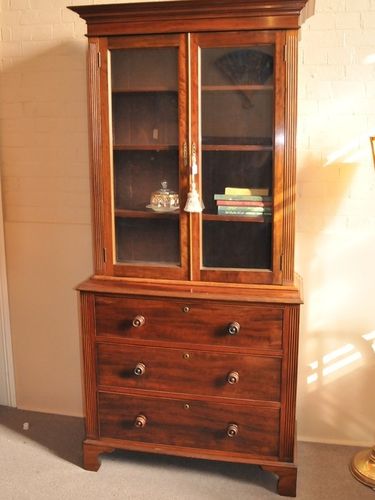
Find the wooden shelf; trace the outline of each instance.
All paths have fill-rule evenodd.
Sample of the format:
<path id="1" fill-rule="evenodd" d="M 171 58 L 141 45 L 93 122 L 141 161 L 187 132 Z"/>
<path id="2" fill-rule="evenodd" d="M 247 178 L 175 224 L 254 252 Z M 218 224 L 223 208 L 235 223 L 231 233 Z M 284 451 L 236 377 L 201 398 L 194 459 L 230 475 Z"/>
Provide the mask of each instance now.
<path id="1" fill-rule="evenodd" d="M 272 223 L 272 216 L 265 216 L 265 217 L 261 215 L 257 217 L 242 216 L 234 215 L 227 215 L 207 214 L 203 214 L 202 217 L 203 221 L 227 222 L 235 222 L 258 223 Z"/>
<path id="2" fill-rule="evenodd" d="M 170 212 L 155 212 L 150 209 L 142 210 L 116 209 L 115 212 L 115 216 L 121 218 L 139 218 L 143 219 L 158 218 L 174 218 L 179 217 L 180 211 Z M 202 217 L 203 221 L 228 222 L 264 223 L 268 223 L 272 222 L 272 217 L 267 216 L 265 217 L 261 215 L 256 217 L 229 215 L 207 214 L 202 213 Z"/>
<path id="3" fill-rule="evenodd" d="M 247 145 L 225 144 L 205 144 L 201 147 L 203 151 L 235 151 L 233 152 L 242 151 L 273 151 L 273 145 Z M 118 151 L 164 151 L 169 151 L 178 150 L 178 145 L 166 144 L 147 144 L 149 145 L 141 144 L 116 144 L 113 146 L 113 150 Z"/>
<path id="4" fill-rule="evenodd" d="M 246 145 L 224 144 L 203 144 L 202 147 L 202 151 L 273 151 L 273 145 Z"/>
<path id="5" fill-rule="evenodd" d="M 178 91 L 176 88 L 172 88 L 160 86 L 161 87 L 155 87 L 133 88 L 118 88 L 112 89 L 112 93 L 114 94 L 131 93 L 135 93 L 139 94 L 144 93 L 176 93 L 176 95 Z"/>
<path id="6" fill-rule="evenodd" d="M 140 219 L 163 218 L 177 218 L 180 213 L 179 209 L 173 212 L 156 212 L 150 209 L 141 210 L 117 209 L 115 209 L 115 216 L 119 218 L 136 218 Z"/>
<path id="7" fill-rule="evenodd" d="M 113 150 L 120 151 L 138 151 L 136 150 L 143 151 L 159 151 L 178 150 L 178 145 L 166 144 L 116 144 L 113 146 Z"/>
<path id="8" fill-rule="evenodd" d="M 212 91 L 216 92 L 227 91 L 270 91 L 274 90 L 274 85 L 257 85 L 203 85 L 201 88 L 202 91 L 208 91 L 208 92 Z"/>

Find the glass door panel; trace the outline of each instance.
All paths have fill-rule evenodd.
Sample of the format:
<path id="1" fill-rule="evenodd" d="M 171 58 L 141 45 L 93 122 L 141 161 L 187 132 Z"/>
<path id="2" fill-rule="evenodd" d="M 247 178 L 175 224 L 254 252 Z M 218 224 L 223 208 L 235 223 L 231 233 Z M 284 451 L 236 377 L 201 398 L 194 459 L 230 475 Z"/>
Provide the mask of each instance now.
<path id="1" fill-rule="evenodd" d="M 181 266 L 180 238 L 181 234 L 179 211 L 179 140 L 178 47 L 160 47 L 138 48 L 133 47 L 111 50 L 110 56 L 112 127 L 112 166 L 113 190 L 114 260 L 117 265 L 158 266 Z M 152 195 L 159 190 L 158 197 Z"/>
<path id="2" fill-rule="evenodd" d="M 275 43 L 268 43 L 233 46 L 219 40 L 221 47 L 209 47 L 210 42 L 200 47 L 200 96 L 201 188 L 205 209 L 202 215 L 201 238 L 201 264 L 203 273 L 212 271 L 208 277 L 214 280 L 213 271 L 219 276 L 220 270 L 239 274 L 245 271 L 271 271 L 273 267 L 273 249 L 275 133 Z M 203 34 L 199 41 L 204 40 Z"/>
<path id="3" fill-rule="evenodd" d="M 273 208 L 272 195 L 272 151 L 240 151 L 236 150 L 228 151 L 205 151 L 203 146 L 202 161 L 202 183 L 203 199 L 206 208 L 203 217 L 203 266 L 215 268 L 260 269 L 270 269 L 272 260 L 272 214 Z M 229 188 L 234 189 L 238 192 L 248 192 L 248 188 L 262 195 L 239 194 L 235 195 L 225 194 Z"/>

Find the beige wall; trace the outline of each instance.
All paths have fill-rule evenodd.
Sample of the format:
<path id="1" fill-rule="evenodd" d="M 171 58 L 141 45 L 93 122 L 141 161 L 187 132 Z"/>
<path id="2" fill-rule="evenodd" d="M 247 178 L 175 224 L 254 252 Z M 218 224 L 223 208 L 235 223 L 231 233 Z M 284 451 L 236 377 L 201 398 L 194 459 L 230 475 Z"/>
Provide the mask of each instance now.
<path id="1" fill-rule="evenodd" d="M 354 443 L 368 445 L 375 441 L 373 382 L 375 375 L 375 315 L 374 311 L 375 173 L 371 163 L 368 136 L 375 133 L 375 0 L 316 0 L 316 15 L 303 26 L 300 52 L 297 268 L 304 278 L 305 302 L 302 312 L 298 410 L 299 437 L 308 440 Z M 74 415 L 82 415 L 82 400 L 77 302 L 74 286 L 89 275 L 92 269 L 89 203 L 85 70 L 85 24 L 64 7 L 74 2 L 66 0 L 1 0 L 0 158 L 3 185 L 10 302 L 18 407 Z"/>

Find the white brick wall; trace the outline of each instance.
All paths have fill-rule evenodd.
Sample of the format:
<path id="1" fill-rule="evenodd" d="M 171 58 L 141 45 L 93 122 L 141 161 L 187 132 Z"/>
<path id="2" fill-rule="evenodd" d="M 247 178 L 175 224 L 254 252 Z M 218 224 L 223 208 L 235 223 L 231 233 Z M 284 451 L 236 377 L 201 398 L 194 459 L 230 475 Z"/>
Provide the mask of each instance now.
<path id="1" fill-rule="evenodd" d="M 1 29 L 0 64 L 0 160 L 2 180 L 13 345 L 17 386 L 17 405 L 22 408 L 71 414 L 82 414 L 82 400 L 80 377 L 77 301 L 74 287 L 91 273 L 90 205 L 88 172 L 88 145 L 86 109 L 86 44 L 84 23 L 77 16 L 65 14 L 69 1 L 58 0 L 2 0 L 0 16 Z"/>
<path id="2" fill-rule="evenodd" d="M 375 403 L 359 395 L 359 387 L 368 387 L 375 375 L 374 347 L 362 336 L 375 330 L 374 298 L 375 294 L 375 270 L 373 257 L 375 249 L 375 170 L 372 164 L 369 136 L 375 134 L 375 33 L 373 21 L 375 10 L 375 0 L 316 0 L 316 13 L 302 28 L 300 48 L 299 90 L 297 217 L 297 268 L 304 278 L 305 301 L 301 323 L 301 346 L 298 409 L 299 436 L 304 439 L 369 445 L 375 438 L 373 422 Z M 333 363 L 328 361 L 327 355 L 348 347 L 354 356 L 338 355 Z M 311 363 L 319 365 L 315 373 L 310 367 Z"/>
<path id="3" fill-rule="evenodd" d="M 374 1 L 361 1 L 361 11 L 356 1 L 317 0 L 316 5 L 316 14 L 303 26 L 300 46 L 299 131 L 298 142 L 300 146 L 300 180 L 298 188 L 300 206 L 298 226 L 300 232 L 310 231 L 308 225 L 304 223 L 304 214 L 309 208 L 309 196 L 303 180 L 305 166 L 303 160 L 306 155 L 310 157 L 309 168 L 314 168 L 315 175 L 322 168 L 330 168 L 333 157 L 338 177 L 343 169 L 351 171 L 353 175 L 360 175 L 366 188 L 364 207 L 368 212 L 372 207 L 375 178 L 373 174 L 368 137 L 375 132 L 375 110 L 374 103 L 375 81 L 375 52 L 374 48 L 375 32 L 368 28 L 369 20 L 374 13 Z M 337 189 L 337 178 L 332 178 L 322 192 L 329 191 L 329 196 L 345 199 Z M 343 202 L 340 214 L 353 217 Z M 328 198 L 322 196 L 323 202 Z"/>
<path id="4" fill-rule="evenodd" d="M 2 126 L 1 137 L 3 147 L 1 152 L 2 174 L 5 181 L 4 194 L 5 218 L 7 222 L 14 221 L 90 223 L 87 172 L 87 120 L 85 114 L 86 102 L 85 79 L 85 44 L 83 23 L 76 16 L 64 23 L 64 14 L 69 1 L 11 0 L 2 2 L 2 45 L 1 60 L 3 69 L 0 113 Z M 80 200 L 69 195 L 76 182 L 83 194 Z M 67 186 L 56 196 L 51 188 L 51 183 L 56 186 L 56 182 Z M 36 179 L 33 186 L 17 182 L 23 177 Z M 8 186 L 19 184 L 17 192 L 8 192 Z M 30 204 L 34 210 L 28 210 Z M 67 171 L 72 177 L 67 178 Z"/>
<path id="5" fill-rule="evenodd" d="M 375 406 L 366 389 L 374 378 L 374 351 L 363 335 L 375 329 L 374 307 L 375 189 L 375 172 L 371 163 L 368 137 L 375 132 L 375 0 L 316 0 L 316 13 L 301 29 L 299 80 L 297 266 L 304 279 L 305 306 L 302 313 L 299 388 L 299 434 L 303 439 L 369 444 L 375 441 L 373 419 Z M 65 7 L 71 4 L 106 3 L 100 0 L 76 2 L 72 0 L 0 0 L 1 31 L 0 62 L 0 159 L 4 196 L 6 239 L 18 402 L 19 407 L 74 414 L 82 413 L 81 401 L 77 305 L 73 287 L 92 272 L 91 256 L 86 105 L 85 23 Z M 347 344 L 360 353 L 360 358 L 325 376 L 327 355 Z M 307 384 L 311 362 L 318 365 L 316 382 Z"/>

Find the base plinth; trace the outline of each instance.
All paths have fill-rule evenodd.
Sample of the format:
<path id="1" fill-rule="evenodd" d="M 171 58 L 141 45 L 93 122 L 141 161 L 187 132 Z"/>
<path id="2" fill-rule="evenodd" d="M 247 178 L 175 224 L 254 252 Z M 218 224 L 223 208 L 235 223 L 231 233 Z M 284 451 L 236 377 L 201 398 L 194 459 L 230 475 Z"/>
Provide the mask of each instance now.
<path id="1" fill-rule="evenodd" d="M 350 469 L 354 477 L 359 481 L 369 487 L 375 489 L 375 447 L 369 450 L 363 450 L 359 452 L 354 456 L 352 461 L 350 465 Z"/>

